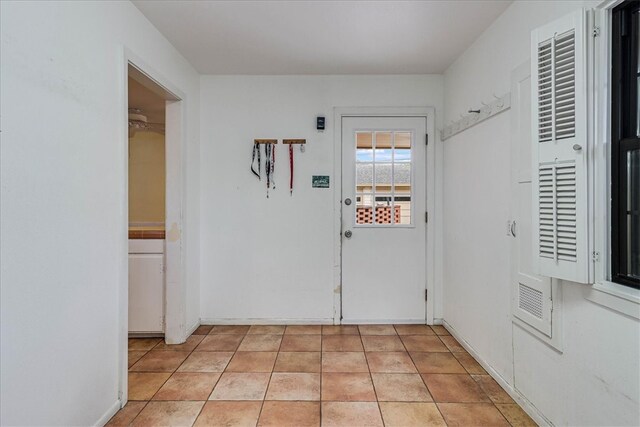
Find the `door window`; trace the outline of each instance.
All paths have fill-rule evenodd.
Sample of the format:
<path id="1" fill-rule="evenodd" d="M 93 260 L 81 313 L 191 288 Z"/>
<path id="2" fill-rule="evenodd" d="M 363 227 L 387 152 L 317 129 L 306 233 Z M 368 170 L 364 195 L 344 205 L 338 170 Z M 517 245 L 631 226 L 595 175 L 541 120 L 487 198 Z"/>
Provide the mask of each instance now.
<path id="1" fill-rule="evenodd" d="M 361 226 L 406 226 L 412 224 L 412 146 L 413 136 L 410 131 L 360 131 L 355 133 L 356 154 L 355 158 L 356 186 L 356 199 L 355 224 Z"/>

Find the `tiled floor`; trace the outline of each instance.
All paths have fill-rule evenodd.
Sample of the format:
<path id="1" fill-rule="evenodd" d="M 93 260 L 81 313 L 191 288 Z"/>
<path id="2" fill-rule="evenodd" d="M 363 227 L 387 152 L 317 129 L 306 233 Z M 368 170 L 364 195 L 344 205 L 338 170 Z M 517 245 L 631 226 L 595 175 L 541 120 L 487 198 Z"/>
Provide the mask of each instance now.
<path id="1" fill-rule="evenodd" d="M 202 326 L 182 345 L 166 345 L 159 339 L 129 339 L 129 402 L 107 425 L 160 426 L 413 426 L 531 426 L 535 424 L 524 412 L 443 327 L 418 325 L 313 326 Z"/>

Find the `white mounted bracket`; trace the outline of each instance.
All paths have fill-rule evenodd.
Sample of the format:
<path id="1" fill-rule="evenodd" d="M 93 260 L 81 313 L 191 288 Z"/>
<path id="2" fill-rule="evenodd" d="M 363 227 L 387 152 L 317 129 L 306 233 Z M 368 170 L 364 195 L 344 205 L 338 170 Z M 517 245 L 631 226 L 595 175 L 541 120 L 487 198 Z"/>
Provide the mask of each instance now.
<path id="1" fill-rule="evenodd" d="M 478 111 L 467 114 L 460 119 L 447 126 L 445 126 L 441 132 L 441 140 L 443 141 L 465 130 L 510 108 L 510 92 L 500 97 L 496 97 L 496 99 L 490 103 L 482 106 Z"/>

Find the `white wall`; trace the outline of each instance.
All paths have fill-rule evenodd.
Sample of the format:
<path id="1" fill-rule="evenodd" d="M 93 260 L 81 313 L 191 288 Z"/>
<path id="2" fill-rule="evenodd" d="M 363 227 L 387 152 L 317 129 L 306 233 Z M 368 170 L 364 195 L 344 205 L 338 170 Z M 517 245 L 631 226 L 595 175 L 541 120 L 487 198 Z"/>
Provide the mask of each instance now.
<path id="1" fill-rule="evenodd" d="M 474 127 L 444 142 L 444 299 L 443 304 L 444 318 L 496 372 L 523 394 L 549 420 L 557 425 L 639 425 L 640 336 L 638 321 L 584 299 L 589 286 L 567 283 L 563 284 L 564 301 L 563 314 L 564 353 L 559 353 L 510 322 L 510 238 L 506 236 L 506 224 L 510 216 L 510 113 L 506 112 Z M 504 13 L 445 73 L 445 123 L 458 118 L 460 114 L 510 90 L 510 72 L 529 58 L 530 30 L 585 5 L 592 8 L 597 2 L 523 2 L 513 3 Z"/>
<path id="2" fill-rule="evenodd" d="M 118 398 L 119 360 L 119 285 L 126 277 L 126 158 L 124 106 L 126 102 L 123 45 L 160 73 L 186 94 L 187 126 L 186 155 L 191 166 L 186 172 L 187 320 L 194 325 L 198 319 L 198 277 L 199 273 L 198 204 L 199 78 L 193 69 L 130 2 L 0 2 L 1 26 L 1 77 L 0 84 L 2 117 L 1 170 L 1 326 L 0 425 L 93 425 L 114 408 Z"/>
<path id="3" fill-rule="evenodd" d="M 442 76 L 202 76 L 201 81 L 201 169 L 202 173 L 201 228 L 201 316 L 204 321 L 258 319 L 262 321 L 294 320 L 329 321 L 333 319 L 334 248 L 333 243 L 333 191 L 338 183 L 331 181 L 331 189 L 311 189 L 311 174 L 332 175 L 334 167 L 334 135 L 333 108 L 343 106 L 435 106 L 439 116 L 442 104 Z M 293 197 L 288 194 L 289 167 L 287 147 L 278 144 L 275 177 L 277 188 L 267 200 L 265 186 L 249 171 L 253 138 L 307 138 L 306 153 L 295 152 L 295 187 Z M 327 127 L 323 134 L 315 131 L 315 118 L 318 114 L 327 117 Z"/>

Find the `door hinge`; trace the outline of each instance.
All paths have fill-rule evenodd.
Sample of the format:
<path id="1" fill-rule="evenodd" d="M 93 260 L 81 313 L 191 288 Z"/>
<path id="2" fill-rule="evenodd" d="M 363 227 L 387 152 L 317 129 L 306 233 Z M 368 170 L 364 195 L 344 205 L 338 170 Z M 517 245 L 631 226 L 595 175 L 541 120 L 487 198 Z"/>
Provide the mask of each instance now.
<path id="1" fill-rule="evenodd" d="M 428 291 L 429 290 L 425 289 L 425 301 L 429 300 L 428 299 Z"/>
<path id="2" fill-rule="evenodd" d="M 429 139 L 429 134 L 426 134 L 425 137 L 425 145 L 428 145 Z"/>
<path id="3" fill-rule="evenodd" d="M 425 212 L 425 223 L 428 223 L 428 216 L 429 218 L 428 212 Z"/>
<path id="4" fill-rule="evenodd" d="M 594 26 L 592 30 L 592 33 L 593 37 L 598 37 L 600 34 L 600 27 L 598 26 Z"/>
<path id="5" fill-rule="evenodd" d="M 600 255 L 598 251 L 593 251 L 592 254 L 592 260 L 595 262 L 599 262 L 599 255 Z"/>

